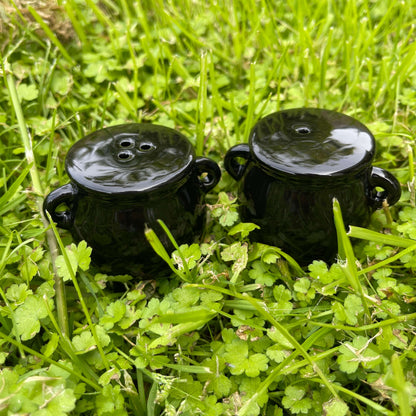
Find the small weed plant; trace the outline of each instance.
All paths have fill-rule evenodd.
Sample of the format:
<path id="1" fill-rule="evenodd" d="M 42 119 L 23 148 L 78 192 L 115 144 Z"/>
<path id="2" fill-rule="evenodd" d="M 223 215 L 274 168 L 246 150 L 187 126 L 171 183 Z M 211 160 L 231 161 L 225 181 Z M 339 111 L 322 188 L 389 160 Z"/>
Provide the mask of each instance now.
<path id="1" fill-rule="evenodd" d="M 85 0 L 7 0 L 0 5 L 0 415 L 62 416 L 67 415 L 170 415 L 241 416 L 323 415 L 412 416 L 416 410 L 416 218 L 414 165 L 416 110 L 416 1 L 324 0 L 238 0 L 232 1 L 200 0 Z M 198 155 L 206 155 L 221 163 L 230 146 L 247 141 L 249 132 L 259 118 L 277 110 L 305 106 L 332 109 L 348 114 L 365 123 L 376 136 L 377 150 L 374 164 L 392 172 L 402 184 L 402 200 L 373 214 L 369 228 L 350 227 L 342 221 L 342 208 L 335 199 L 333 209 L 339 244 L 338 260 L 331 265 L 317 259 L 304 268 L 280 249 L 249 240 L 257 225 L 239 221 L 237 185 L 225 172 L 219 184 L 207 196 L 207 230 L 204 240 L 177 246 L 172 254 L 165 251 L 153 229 L 145 232 L 166 268 L 140 281 L 128 275 L 106 275 L 91 262 L 91 250 L 84 241 L 75 243 L 68 232 L 57 229 L 41 212 L 45 194 L 69 181 L 64 168 L 65 153 L 78 139 L 99 128 L 131 122 L 151 122 L 180 130 L 192 141 Z"/>

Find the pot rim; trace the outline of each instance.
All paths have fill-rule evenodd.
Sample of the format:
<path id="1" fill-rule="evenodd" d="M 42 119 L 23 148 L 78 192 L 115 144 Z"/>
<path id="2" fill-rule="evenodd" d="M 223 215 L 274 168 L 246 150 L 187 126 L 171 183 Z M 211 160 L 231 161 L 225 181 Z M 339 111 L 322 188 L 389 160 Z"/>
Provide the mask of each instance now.
<path id="1" fill-rule="evenodd" d="M 359 121 L 345 114 L 330 110 L 317 108 L 294 108 L 272 113 L 259 120 L 250 132 L 248 143 L 251 157 L 262 169 L 272 176 L 294 178 L 305 180 L 331 180 L 342 179 L 346 176 L 358 174 L 371 167 L 375 153 L 375 138 L 369 129 Z M 277 141 L 273 143 L 274 131 L 267 124 L 270 120 L 273 124 L 273 120 L 279 115 L 283 117 L 299 116 L 299 122 L 294 118 L 297 125 L 301 125 L 304 119 L 311 116 L 329 120 L 327 124 L 332 128 L 324 138 L 337 142 L 338 138 L 332 135 L 337 126 L 338 119 L 344 123 L 338 129 L 353 129 L 356 136 L 351 142 L 346 141 L 345 144 L 349 146 L 350 153 L 346 153 L 346 157 L 332 158 L 336 163 L 327 163 L 332 161 L 331 157 L 320 163 L 310 163 L 310 168 L 305 164 L 301 170 L 302 164 L 301 157 L 299 162 L 290 159 L 296 148 L 295 144 L 287 161 L 278 157 L 273 157 L 274 154 L 279 155 L 280 137 L 281 130 L 276 130 L 276 134 L 279 134 Z M 258 130 L 264 123 L 266 127 L 266 133 L 272 136 L 266 136 L 268 141 L 262 138 Z M 304 146 L 305 155 L 309 157 L 313 152 L 307 147 L 314 139 L 309 139 Z M 293 139 L 289 132 L 289 136 L 284 136 L 285 146 Z M 282 129 L 287 128 L 284 124 L 286 120 L 282 119 Z M 344 143 L 340 142 L 341 150 Z M 303 135 L 298 135 L 300 141 Z M 280 153 L 285 154 L 285 149 Z M 355 155 L 354 149 L 358 149 Z M 319 127 L 314 131 L 319 131 Z"/>
<path id="2" fill-rule="evenodd" d="M 169 127 L 147 123 L 129 123 L 96 130 L 75 143 L 69 150 L 66 156 L 65 163 L 66 172 L 72 183 L 86 192 L 109 197 L 147 197 L 149 193 L 158 192 L 174 192 L 193 174 L 196 157 L 194 148 L 187 138 L 180 132 Z M 157 144 L 154 148 L 159 150 L 155 152 L 145 152 L 137 148 L 143 140 L 147 143 L 152 141 L 154 135 Z M 131 148 L 123 149 L 120 144 L 126 137 L 132 141 Z M 122 152 L 129 153 L 136 155 L 130 159 L 123 160 L 119 157 Z"/>

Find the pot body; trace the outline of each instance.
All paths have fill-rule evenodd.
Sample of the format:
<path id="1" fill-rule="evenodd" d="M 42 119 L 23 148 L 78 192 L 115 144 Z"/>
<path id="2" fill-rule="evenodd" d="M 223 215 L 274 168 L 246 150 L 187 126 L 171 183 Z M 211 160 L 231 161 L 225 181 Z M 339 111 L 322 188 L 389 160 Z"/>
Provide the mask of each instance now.
<path id="1" fill-rule="evenodd" d="M 95 194 L 78 187 L 72 183 L 66 185 L 51 193 L 46 201 L 47 208 L 64 192 L 65 196 L 59 203 L 65 203 L 69 208 L 65 213 L 65 221 L 55 214 L 54 219 L 59 227 L 69 229 L 75 241 L 85 240 L 92 249 L 93 260 L 102 270 L 112 273 L 127 273 L 135 275 L 139 275 L 159 266 L 162 261 L 149 244 L 144 233 L 146 227 L 152 228 L 156 233 L 167 250 L 173 250 L 172 245 L 157 220 L 161 218 L 168 227 L 178 244 L 189 243 L 202 236 L 205 220 L 204 197 L 196 178 L 191 178 L 174 193 L 159 195 L 150 195 L 145 199 L 108 197 Z"/>
<path id="2" fill-rule="evenodd" d="M 332 263 L 337 254 L 337 237 L 333 214 L 333 199 L 337 198 L 341 207 L 345 225 L 367 226 L 373 211 L 382 207 L 384 200 L 393 205 L 399 199 L 401 192 L 399 183 L 389 172 L 371 165 L 374 149 L 371 133 L 352 119 L 334 112 L 323 110 L 323 115 L 317 110 L 298 110 L 267 116 L 265 123 L 259 122 L 260 126 L 252 131 L 249 144 L 236 145 L 228 151 L 225 158 L 225 168 L 239 183 L 238 193 L 241 219 L 245 222 L 253 222 L 261 227 L 249 234 L 253 240 L 279 247 L 302 265 L 307 265 L 317 258 Z M 322 135 L 320 129 L 320 117 L 325 117 L 325 129 Z M 301 130 L 300 134 L 290 132 L 292 125 Z M 281 134 L 279 128 L 286 129 Z M 268 135 L 265 140 L 264 131 Z"/>
<path id="3" fill-rule="evenodd" d="M 333 217 L 333 198 L 338 199 L 342 208 L 343 217 L 346 224 L 361 226 L 367 225 L 375 205 L 370 202 L 373 188 L 370 184 L 370 177 L 371 173 L 367 170 L 361 174 L 347 179 L 342 183 L 326 183 L 323 187 L 316 183 L 310 183 L 303 185 L 287 178 L 275 178 L 269 175 L 254 164 L 250 164 L 242 178 L 239 188 L 240 215 L 243 222 L 253 222 L 261 227 L 250 234 L 254 240 L 279 247 L 297 260 L 302 265 L 308 264 L 315 259 L 322 259 L 329 262 L 334 260 L 337 252 L 337 237 Z"/>

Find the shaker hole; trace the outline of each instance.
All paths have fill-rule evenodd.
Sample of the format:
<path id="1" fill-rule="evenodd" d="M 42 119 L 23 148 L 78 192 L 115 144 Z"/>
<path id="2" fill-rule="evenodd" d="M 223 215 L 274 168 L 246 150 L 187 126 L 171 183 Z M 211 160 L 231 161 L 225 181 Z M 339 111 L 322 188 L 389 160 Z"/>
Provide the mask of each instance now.
<path id="1" fill-rule="evenodd" d="M 130 160 L 134 157 L 132 153 L 127 151 L 123 151 L 118 153 L 118 157 L 120 161 L 126 162 Z"/>
<path id="2" fill-rule="evenodd" d="M 133 144 L 129 141 L 122 141 L 121 143 L 120 141 L 120 146 L 126 148 L 133 146 L 131 145 Z"/>
<path id="3" fill-rule="evenodd" d="M 126 149 L 133 148 L 135 145 L 135 140 L 131 138 L 127 137 L 123 137 L 125 138 L 121 138 L 121 139 L 118 143 L 120 147 Z"/>
<path id="4" fill-rule="evenodd" d="M 139 146 L 140 151 L 146 152 L 154 149 L 156 147 L 152 144 L 150 143 L 141 143 Z"/>
<path id="5" fill-rule="evenodd" d="M 296 127 L 295 130 L 297 133 L 304 135 L 309 134 L 311 133 L 311 129 L 309 127 L 305 126 L 300 126 L 302 127 Z"/>

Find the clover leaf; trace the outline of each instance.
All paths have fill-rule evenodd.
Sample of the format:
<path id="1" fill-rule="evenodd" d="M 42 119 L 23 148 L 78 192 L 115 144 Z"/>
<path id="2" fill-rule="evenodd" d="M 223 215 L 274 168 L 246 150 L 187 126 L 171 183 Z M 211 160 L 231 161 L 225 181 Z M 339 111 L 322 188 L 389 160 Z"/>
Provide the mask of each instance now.
<path id="1" fill-rule="evenodd" d="M 230 370 L 231 374 L 236 375 L 245 374 L 250 377 L 257 377 L 262 372 L 267 370 L 269 360 L 267 356 L 261 353 L 249 354 L 249 351 L 247 342 L 239 339 L 233 339 L 232 343 L 226 345 L 226 352 L 224 357 Z"/>
<path id="2" fill-rule="evenodd" d="M 252 231 L 260 228 L 259 226 L 253 223 L 240 223 L 231 228 L 231 230 L 227 233 L 230 235 L 234 235 L 240 233 L 242 239 L 246 238 L 249 234 Z"/>
<path id="3" fill-rule="evenodd" d="M 362 314 L 363 310 L 363 306 L 361 298 L 357 295 L 353 294 L 349 294 L 344 301 L 344 307 L 346 315 L 346 322 L 351 325 L 355 325 L 358 323 L 358 319 Z"/>
<path id="4" fill-rule="evenodd" d="M 406 236 L 412 239 L 416 239 L 416 208 L 412 207 L 406 207 L 400 211 L 399 216 L 402 222 L 404 223 L 397 225 L 397 230 Z"/>
<path id="5" fill-rule="evenodd" d="M 303 301 L 307 304 L 308 304 L 315 298 L 316 292 L 314 288 L 315 287 L 311 287 L 311 282 L 309 278 L 303 277 L 298 279 L 295 283 L 293 287 L 296 293 L 296 296 L 299 301 Z"/>
<path id="6" fill-rule="evenodd" d="M 319 280 L 322 284 L 328 284 L 336 280 L 344 278 L 344 273 L 342 270 L 341 266 L 337 263 L 332 264 L 329 270 L 326 263 L 322 261 L 318 261 L 314 260 L 313 263 L 308 266 L 310 272 L 310 276 L 315 279 Z"/>
<path id="7" fill-rule="evenodd" d="M 69 260 L 71 267 L 73 273 L 76 274 L 78 267 L 82 270 L 86 271 L 89 267 L 91 260 L 91 256 L 92 248 L 87 246 L 87 244 L 85 241 L 81 241 L 77 246 L 73 242 L 71 246 L 66 249 L 66 255 Z M 65 282 L 71 279 L 71 273 L 68 268 L 67 264 L 63 255 L 59 255 L 56 260 L 57 271 L 58 275 L 62 277 Z"/>
<path id="8" fill-rule="evenodd" d="M 256 261 L 252 263 L 252 268 L 249 272 L 249 277 L 254 280 L 258 284 L 266 286 L 272 286 L 276 280 L 277 276 L 272 274 L 268 272 L 269 270 L 268 266 L 264 263 L 261 261 Z"/>
<path id="9" fill-rule="evenodd" d="M 179 270 L 184 270 L 184 267 L 182 257 L 184 258 L 186 263 L 189 270 L 192 270 L 198 263 L 201 257 L 201 252 L 200 248 L 198 244 L 193 244 L 189 246 L 188 244 L 184 244 L 179 247 L 179 250 L 175 250 L 172 254 L 172 258 L 174 261 L 174 263 L 178 265 Z"/>
<path id="10" fill-rule="evenodd" d="M 124 397 L 121 391 L 120 385 L 114 385 L 108 384 L 103 387 L 102 392 L 98 395 L 97 395 L 95 400 L 97 411 L 97 416 L 106 416 L 118 414 L 116 415 L 120 416 L 127 416 L 127 412 L 125 406 Z"/>
<path id="11" fill-rule="evenodd" d="M 232 197 L 224 192 L 220 192 L 218 196 L 218 201 L 216 205 L 211 206 L 211 215 L 216 218 L 219 218 L 219 223 L 224 227 L 232 226 L 238 221 L 239 215 L 237 211 L 237 203 L 236 205 L 237 198 Z"/>
<path id="12" fill-rule="evenodd" d="M 295 414 L 304 413 L 302 414 L 307 414 L 312 407 L 313 403 L 312 399 L 308 397 L 305 397 L 306 393 L 305 387 L 298 385 L 290 385 L 285 389 L 283 398 L 282 403 L 285 408 L 290 409 L 291 412 Z"/>
<path id="13" fill-rule="evenodd" d="M 340 346 L 339 351 L 340 355 L 338 356 L 337 361 L 342 371 L 348 374 L 356 372 L 360 364 L 366 368 L 372 368 L 380 363 L 382 359 L 375 345 L 366 337 L 362 336 L 358 336 L 353 339 L 352 343 L 347 342 Z"/>
<path id="14" fill-rule="evenodd" d="M 5 368 L 0 371 L 0 382 L 2 386 L 0 393 L 1 410 L 7 410 L 8 414 L 24 414 L 54 416 L 65 416 L 75 409 L 76 396 L 73 389 L 67 387 L 65 379 L 61 376 L 53 376 L 44 371 L 37 371 L 37 375 L 20 378 L 17 372 Z"/>
<path id="15" fill-rule="evenodd" d="M 221 252 L 221 256 L 224 261 L 233 261 L 233 264 L 231 268 L 233 275 L 231 281 L 235 282 L 240 273 L 245 269 L 248 261 L 248 247 L 246 243 L 237 242 L 227 247 Z"/>
<path id="16" fill-rule="evenodd" d="M 83 354 L 96 349 L 97 347 L 96 341 L 93 336 L 90 330 L 85 330 L 80 334 L 74 336 L 72 342 L 74 347 L 78 354 Z M 98 325 L 95 327 L 98 339 L 98 343 L 99 341 L 103 347 L 108 346 L 111 340 L 102 326 Z"/>
<path id="17" fill-rule="evenodd" d="M 35 84 L 30 84 L 30 85 L 23 83 L 21 83 L 17 88 L 18 94 L 20 99 L 22 100 L 31 101 L 37 98 L 39 94 L 39 91 Z"/>
<path id="18" fill-rule="evenodd" d="M 20 284 L 14 284 L 9 287 L 6 292 L 6 296 L 9 301 L 13 303 L 14 306 L 21 304 L 25 301 L 27 297 L 33 293 L 32 290 L 28 289 L 27 285 L 24 283 Z"/>
<path id="19" fill-rule="evenodd" d="M 324 415 L 329 416 L 344 416 L 348 414 L 349 409 L 345 402 L 340 399 L 333 399 L 323 404 Z"/>
<path id="20" fill-rule="evenodd" d="M 278 285 L 273 288 L 273 296 L 279 306 L 279 309 L 284 310 L 290 311 L 291 310 L 293 306 L 291 302 L 290 301 L 292 298 L 291 292 L 285 286 L 281 285 Z"/>
<path id="21" fill-rule="evenodd" d="M 225 358 L 220 355 L 216 354 L 212 357 L 208 358 L 201 362 L 201 366 L 205 367 L 209 369 L 207 373 L 198 374 L 198 379 L 202 382 L 206 383 L 205 385 L 208 392 L 213 392 L 218 398 L 226 397 L 230 393 L 232 385 L 231 381 L 224 373 L 226 366 Z"/>
<path id="22" fill-rule="evenodd" d="M 40 320 L 48 316 L 48 308 L 53 309 L 53 304 L 52 300 L 44 298 L 38 295 L 29 295 L 23 304 L 17 307 L 14 313 L 14 318 L 16 325 L 17 334 L 21 337 L 22 340 L 27 340 L 33 338 L 40 330 Z"/>
<path id="23" fill-rule="evenodd" d="M 107 306 L 105 313 L 100 319 L 100 324 L 107 330 L 111 329 L 118 322 L 123 318 L 126 312 L 126 305 L 122 300 L 118 300 Z"/>

